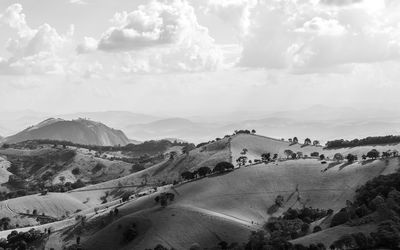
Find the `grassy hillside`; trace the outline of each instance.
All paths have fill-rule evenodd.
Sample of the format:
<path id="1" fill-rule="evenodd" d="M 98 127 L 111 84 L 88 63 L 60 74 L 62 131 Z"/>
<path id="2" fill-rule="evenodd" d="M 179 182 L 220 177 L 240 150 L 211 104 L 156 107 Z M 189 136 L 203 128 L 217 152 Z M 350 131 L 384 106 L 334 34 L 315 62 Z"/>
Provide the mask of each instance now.
<path id="1" fill-rule="evenodd" d="M 118 216 L 109 218 L 107 210 L 101 215 L 88 219 L 84 232 L 79 234 L 86 249 L 110 249 L 111 245 L 116 249 L 139 249 L 152 248 L 159 243 L 165 246 L 180 249 L 188 249 L 194 243 L 210 248 L 222 241 L 241 243 L 247 241 L 251 231 L 259 229 L 272 216 L 279 216 L 289 208 L 308 206 L 323 209 L 332 209 L 336 212 L 345 205 L 347 200 L 353 200 L 356 189 L 369 180 L 379 175 L 392 173 L 399 169 L 400 162 L 398 157 L 385 159 L 358 161 L 351 164 L 344 162 L 337 163 L 329 160 L 327 164 L 322 164 L 319 159 L 307 159 L 287 160 L 283 152 L 287 149 L 309 155 L 316 151 L 332 158 L 335 153 L 363 155 L 374 148 L 380 151 L 398 149 L 400 145 L 372 146 L 326 150 L 321 147 L 305 146 L 255 135 L 237 135 L 195 149 L 185 154 L 179 154 L 138 172 L 122 177 L 75 190 L 62 197 L 68 209 L 75 209 L 77 204 L 91 208 L 99 205 L 107 191 L 110 200 L 120 196 L 124 191 L 141 192 L 163 182 L 170 183 L 179 179 L 182 172 L 195 170 L 203 166 L 214 167 L 216 163 L 223 161 L 233 161 L 242 154 L 243 148 L 247 149 L 246 156 L 250 159 L 260 159 L 262 153 L 278 154 L 281 159 L 275 162 L 240 167 L 233 171 L 220 174 L 213 174 L 196 180 L 162 188 L 156 193 L 141 197 L 122 205 Z M 340 226 L 327 229 L 315 234 L 311 234 L 295 241 L 306 243 L 314 242 L 319 236 L 324 243 L 328 244 L 336 238 L 330 235 L 351 230 Z M 153 199 L 166 190 L 175 194 L 175 199 L 164 209 Z M 66 211 L 54 212 L 52 204 L 56 204 L 58 197 L 49 196 L 50 200 L 33 202 L 24 201 L 23 204 L 45 204 L 46 212 L 58 216 Z M 134 222 L 137 226 L 138 234 L 134 240 L 128 243 L 123 241 L 123 234 Z M 71 229 L 60 238 L 65 244 L 72 244 L 78 232 Z M 283 206 L 272 213 L 270 207 L 275 204 L 275 200 L 278 195 L 284 196 Z M 351 231 L 366 231 L 364 227 L 353 227 Z M 322 224 L 325 229 L 328 222 L 321 220 L 312 225 Z M 29 208 L 24 205 L 20 205 L 24 210 Z"/>
<path id="2" fill-rule="evenodd" d="M 163 209 L 154 201 L 155 194 L 129 203 L 120 209 L 127 216 L 93 234 L 87 238 L 86 246 L 92 249 L 99 247 L 112 239 L 121 239 L 121 233 L 115 230 L 118 224 L 127 221 L 134 221 L 138 224 L 144 223 L 144 228 L 140 229 L 138 239 L 128 244 L 122 244 L 116 249 L 129 249 L 135 245 L 135 249 L 143 249 L 147 247 L 153 247 L 158 243 L 178 249 L 188 249 L 194 242 L 198 243 L 203 247 L 212 247 L 222 240 L 229 242 L 246 242 L 251 230 L 259 228 L 271 215 L 267 212 L 269 207 L 273 204 L 277 195 L 284 195 L 286 205 L 273 215 L 277 216 L 289 207 L 300 207 L 304 204 L 314 207 L 337 210 L 344 206 L 347 199 L 352 199 L 356 188 L 373 177 L 383 173 L 390 173 L 396 170 L 399 164 L 397 159 L 392 159 L 387 163 L 380 161 L 371 162 L 365 165 L 355 164 L 340 170 L 338 166 L 330 169 L 325 172 L 321 172 L 321 164 L 316 160 L 302 160 L 281 162 L 276 165 L 261 165 L 241 168 L 226 174 L 211 176 L 192 182 L 181 184 L 170 191 L 176 193 L 176 198 L 167 208 Z M 300 193 L 295 193 L 297 186 Z M 146 218 L 140 222 L 139 218 Z M 97 240 L 101 241 L 96 245 Z"/>

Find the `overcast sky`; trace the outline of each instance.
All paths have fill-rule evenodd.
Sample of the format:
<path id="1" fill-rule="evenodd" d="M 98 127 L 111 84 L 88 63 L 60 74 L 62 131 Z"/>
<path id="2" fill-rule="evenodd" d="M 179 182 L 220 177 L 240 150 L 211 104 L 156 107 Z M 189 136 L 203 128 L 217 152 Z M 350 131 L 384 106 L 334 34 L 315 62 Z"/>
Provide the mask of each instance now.
<path id="1" fill-rule="evenodd" d="M 181 116 L 243 110 L 271 110 L 290 109 L 319 104 L 334 106 L 348 106 L 367 107 L 371 106 L 400 107 L 400 0 L 241 0 L 199 1 L 195 0 L 155 1 L 127 0 L 24 0 L 18 1 L 0 0 L 0 111 L 30 109 L 43 112 L 62 113 L 82 111 L 123 110 L 144 113 L 177 115 Z"/>

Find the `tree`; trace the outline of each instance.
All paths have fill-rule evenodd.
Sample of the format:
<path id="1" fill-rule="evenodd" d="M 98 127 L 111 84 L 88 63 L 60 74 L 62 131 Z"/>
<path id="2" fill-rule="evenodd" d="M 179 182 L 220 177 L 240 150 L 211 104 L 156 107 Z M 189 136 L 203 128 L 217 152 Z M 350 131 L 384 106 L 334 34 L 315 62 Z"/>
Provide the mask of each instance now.
<path id="1" fill-rule="evenodd" d="M 313 142 L 313 146 L 317 146 L 321 143 L 317 140 L 314 140 Z"/>
<path id="2" fill-rule="evenodd" d="M 356 159 L 357 161 L 357 156 L 352 154 L 348 154 L 346 157 L 346 158 L 348 162 L 349 163 L 353 163 Z"/>
<path id="3" fill-rule="evenodd" d="M 60 176 L 59 179 L 60 180 L 63 185 L 64 183 L 66 178 L 64 177 L 66 176 Z"/>
<path id="4" fill-rule="evenodd" d="M 75 168 L 71 171 L 73 175 L 79 175 L 80 173 L 80 169 L 77 167 Z"/>
<path id="5" fill-rule="evenodd" d="M 308 138 L 306 138 L 304 142 L 305 145 L 310 145 L 311 144 L 311 140 Z"/>
<path id="6" fill-rule="evenodd" d="M 209 167 L 203 166 L 205 167 L 201 167 L 198 169 L 198 173 L 200 177 L 203 177 L 211 173 L 211 169 Z"/>
<path id="7" fill-rule="evenodd" d="M 337 161 L 338 161 L 338 162 L 343 160 L 344 158 L 342 154 L 338 153 L 336 153 L 333 158 Z"/>
<path id="8" fill-rule="evenodd" d="M 247 162 L 248 158 L 245 156 L 239 156 L 241 157 L 237 158 L 236 163 L 237 161 L 238 166 L 245 166 Z"/>
<path id="9" fill-rule="evenodd" d="M 309 155 L 312 157 L 318 157 L 319 156 L 319 152 L 313 152 Z"/>
<path id="10" fill-rule="evenodd" d="M 194 179 L 194 177 L 193 173 L 189 171 L 184 171 L 186 172 L 181 173 L 181 177 L 185 180 L 189 180 Z"/>
<path id="11" fill-rule="evenodd" d="M 289 149 L 286 149 L 284 152 L 284 153 L 287 157 L 288 158 L 292 156 L 293 155 L 293 151 Z"/>
<path id="12" fill-rule="evenodd" d="M 252 129 L 251 132 L 252 134 L 256 134 L 256 130 L 254 129 Z"/>
<path id="13" fill-rule="evenodd" d="M 366 156 L 369 158 L 374 159 L 378 158 L 380 155 L 379 151 L 375 150 L 377 149 L 372 149 L 372 150 L 368 152 Z"/>
<path id="14" fill-rule="evenodd" d="M 7 230 L 9 229 L 10 221 L 11 221 L 9 217 L 3 217 L 0 221 L 0 226 L 4 227 L 3 228 L 3 230 Z"/>
<path id="15" fill-rule="evenodd" d="M 261 158 L 263 162 L 267 162 L 270 161 L 271 157 L 271 154 L 269 153 L 263 153 L 261 156 Z"/>
<path id="16" fill-rule="evenodd" d="M 296 137 L 294 137 L 292 141 L 294 142 L 292 143 L 296 143 L 294 144 L 298 143 L 298 138 Z"/>
<path id="17" fill-rule="evenodd" d="M 217 164 L 216 165 L 213 170 L 214 173 L 220 173 L 225 171 L 228 170 L 234 169 L 234 168 L 233 164 L 232 164 L 228 162 L 220 162 Z"/>

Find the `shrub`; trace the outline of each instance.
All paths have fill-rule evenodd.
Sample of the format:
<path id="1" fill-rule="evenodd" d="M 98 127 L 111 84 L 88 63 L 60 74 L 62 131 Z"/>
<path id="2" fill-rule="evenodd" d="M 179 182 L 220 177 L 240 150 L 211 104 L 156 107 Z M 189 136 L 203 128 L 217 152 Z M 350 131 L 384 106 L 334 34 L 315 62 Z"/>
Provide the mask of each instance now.
<path id="1" fill-rule="evenodd" d="M 319 152 L 313 152 L 309 155 L 312 157 L 318 157 L 319 156 Z"/>
<path id="2" fill-rule="evenodd" d="M 73 173 L 71 174 L 78 175 L 80 174 L 80 169 L 78 167 L 74 168 L 71 172 Z"/>

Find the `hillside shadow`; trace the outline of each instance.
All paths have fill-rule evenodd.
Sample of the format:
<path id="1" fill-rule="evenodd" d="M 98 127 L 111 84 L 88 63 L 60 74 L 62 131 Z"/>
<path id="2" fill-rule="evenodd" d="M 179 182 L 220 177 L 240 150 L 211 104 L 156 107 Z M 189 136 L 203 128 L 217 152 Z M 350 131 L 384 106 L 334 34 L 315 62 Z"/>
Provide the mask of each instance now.
<path id="1" fill-rule="evenodd" d="M 211 178 L 225 175 L 230 173 L 234 171 L 232 170 L 230 171 L 226 171 L 217 173 L 213 173 L 207 176 L 209 178 Z"/>
<path id="2" fill-rule="evenodd" d="M 328 164 L 328 166 L 322 171 L 324 172 L 336 166 L 341 164 L 341 162 L 332 162 Z"/>
<path id="3" fill-rule="evenodd" d="M 352 164 L 354 163 L 352 163 L 346 162 L 348 163 L 344 163 L 344 164 L 340 166 L 338 171 L 339 171 Z"/>
<path id="4" fill-rule="evenodd" d="M 362 161 L 361 165 L 363 166 L 370 163 L 374 161 L 374 159 L 370 159 L 368 160 Z"/>
<path id="5" fill-rule="evenodd" d="M 311 145 L 304 144 L 300 147 L 303 148 Z"/>

